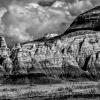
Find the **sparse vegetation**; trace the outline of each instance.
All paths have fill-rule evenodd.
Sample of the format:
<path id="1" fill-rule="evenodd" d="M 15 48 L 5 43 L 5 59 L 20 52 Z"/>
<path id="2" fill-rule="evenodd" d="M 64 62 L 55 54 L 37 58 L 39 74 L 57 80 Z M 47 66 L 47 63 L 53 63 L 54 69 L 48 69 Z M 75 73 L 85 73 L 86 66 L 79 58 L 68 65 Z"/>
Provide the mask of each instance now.
<path id="1" fill-rule="evenodd" d="M 62 98 L 67 96 L 67 97 L 71 96 L 70 97 L 74 96 L 73 97 L 76 95 L 76 96 L 85 95 L 89 95 L 94 96 L 98 94 L 99 92 L 100 94 L 100 89 L 97 87 L 99 87 L 98 82 L 93 82 L 87 81 L 89 82 L 68 82 L 59 84 L 43 85 L 34 85 L 36 86 L 32 85 L 34 86 L 20 85 L 20 86 L 18 85 L 14 86 L 16 85 L 10 86 L 11 85 L 7 86 L 2 86 L 0 89 L 0 99 L 1 97 L 4 98 L 14 98 L 12 99 L 18 98 L 18 100 L 20 100 L 20 98 L 29 98 L 33 98 L 33 100 L 38 97 L 39 99 L 40 100 L 44 98 Z M 23 100 L 25 99 L 21 99 Z"/>

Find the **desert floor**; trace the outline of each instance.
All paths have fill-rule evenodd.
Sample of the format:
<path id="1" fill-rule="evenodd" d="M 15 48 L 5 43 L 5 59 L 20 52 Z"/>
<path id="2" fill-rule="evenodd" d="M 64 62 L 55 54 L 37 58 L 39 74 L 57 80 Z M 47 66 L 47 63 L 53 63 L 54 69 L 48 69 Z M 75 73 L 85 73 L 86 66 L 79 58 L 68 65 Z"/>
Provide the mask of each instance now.
<path id="1" fill-rule="evenodd" d="M 17 100 L 53 100 L 51 99 L 56 100 L 66 100 L 67 97 L 67 100 L 81 100 L 79 99 L 84 100 L 100 100 L 100 96 L 99 98 L 100 92 L 100 84 L 99 80 L 98 82 L 90 81 L 86 81 L 88 82 L 65 82 L 57 84 L 41 85 L 33 84 L 29 85 L 31 84 L 25 85 L 2 85 L 1 83 L 0 88 L 0 100 L 2 99 Z"/>

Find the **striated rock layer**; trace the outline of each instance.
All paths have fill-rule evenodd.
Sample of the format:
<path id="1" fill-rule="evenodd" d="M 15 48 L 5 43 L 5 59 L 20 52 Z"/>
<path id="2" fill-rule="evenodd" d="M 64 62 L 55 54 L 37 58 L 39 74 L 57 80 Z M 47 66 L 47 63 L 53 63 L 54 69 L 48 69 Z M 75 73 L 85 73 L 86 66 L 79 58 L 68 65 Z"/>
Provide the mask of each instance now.
<path id="1" fill-rule="evenodd" d="M 3 42 L 1 43 L 6 45 L 1 46 L 0 52 L 1 58 L 2 62 L 1 60 L 0 66 L 2 66 L 0 70 L 1 72 L 2 73 L 6 75 L 22 75 L 27 74 L 38 73 L 45 74 L 47 77 L 52 76 L 54 77 L 64 75 L 67 77 L 79 77 L 83 74 L 89 75 L 93 77 L 94 79 L 98 74 L 99 76 L 100 64 L 100 41 L 100 34 L 99 32 L 89 31 L 77 31 L 77 33 L 81 32 L 81 35 L 67 36 L 60 39 L 58 39 L 53 42 L 49 41 L 39 42 L 30 42 L 20 45 L 20 43 L 18 43 L 12 48 L 11 53 L 7 47 L 5 42 Z M 75 33 L 74 31 L 72 34 Z"/>
<path id="2" fill-rule="evenodd" d="M 61 68 L 63 69 L 61 73 L 65 73 L 73 75 L 71 76 L 78 74 L 79 76 L 83 73 L 88 73 L 92 75 L 94 78 L 99 72 L 99 62 L 100 42 L 100 34 L 99 32 L 89 31 L 76 31 L 84 34 L 73 36 L 68 37 L 68 36 L 54 41 L 52 44 L 51 41 L 47 42 L 38 42 L 30 43 L 32 42 L 22 45 L 22 47 L 23 51 L 27 51 L 30 52 L 31 57 L 33 58 L 41 65 L 41 62 L 45 62 L 46 63 L 44 67 L 57 68 Z M 39 66 L 41 67 L 43 66 Z"/>
<path id="3" fill-rule="evenodd" d="M 6 51 L 8 56 L 5 58 L 8 59 L 4 62 L 8 63 L 4 65 L 7 66 L 3 68 L 5 71 L 6 72 L 5 68 L 7 68 L 11 71 L 7 71 L 12 75 L 27 74 L 27 75 L 31 73 L 45 74 L 48 77 L 54 77 L 58 76 L 60 77 L 65 76 L 66 78 L 71 77 L 75 78 L 84 75 L 89 75 L 93 78 L 99 78 L 100 70 L 100 37 L 99 24 L 100 16 L 99 11 L 100 13 L 100 8 L 99 6 L 82 14 L 78 16 L 75 20 L 70 26 L 68 30 L 64 33 L 64 35 L 57 36 L 57 33 L 56 35 L 48 34 L 44 37 L 39 39 L 39 40 L 27 42 L 20 45 L 19 43 L 15 45 L 12 49 L 10 53 L 7 52 L 9 51 L 6 46 Z M 0 52 L 1 53 L 0 55 L 2 56 L 2 52 Z M 2 66 L 3 66 L 2 62 L 1 65 Z M 12 66 L 8 66 L 11 65 L 12 63 Z M 73 31 L 74 29 L 74 33 Z"/>

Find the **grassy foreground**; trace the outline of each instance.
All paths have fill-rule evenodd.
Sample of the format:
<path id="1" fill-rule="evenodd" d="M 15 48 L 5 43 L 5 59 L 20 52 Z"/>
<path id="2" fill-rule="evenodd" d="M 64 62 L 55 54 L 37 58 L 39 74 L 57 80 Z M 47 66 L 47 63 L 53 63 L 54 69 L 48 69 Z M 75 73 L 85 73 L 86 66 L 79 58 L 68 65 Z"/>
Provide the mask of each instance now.
<path id="1" fill-rule="evenodd" d="M 70 98 L 78 98 L 76 99 L 75 100 L 76 100 L 79 98 L 87 98 L 87 99 L 84 100 L 88 100 L 88 98 L 94 98 L 95 99 L 89 99 L 92 100 L 99 100 L 100 88 L 100 82 L 86 81 L 88 82 L 67 82 L 58 84 L 44 85 L 34 85 L 36 84 L 32 85 L 1 85 L 0 88 L 0 100 L 2 99 L 17 100 L 53 100 L 51 99 L 56 100 L 64 100 L 64 98 L 66 98 L 70 100 L 74 100 Z"/>

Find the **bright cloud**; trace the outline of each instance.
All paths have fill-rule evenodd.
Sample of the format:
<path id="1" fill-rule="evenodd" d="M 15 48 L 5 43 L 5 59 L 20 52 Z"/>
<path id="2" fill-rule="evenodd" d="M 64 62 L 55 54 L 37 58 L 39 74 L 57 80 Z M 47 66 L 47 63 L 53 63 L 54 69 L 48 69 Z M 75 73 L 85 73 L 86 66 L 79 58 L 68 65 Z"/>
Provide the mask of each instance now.
<path id="1" fill-rule="evenodd" d="M 34 39 L 42 36 L 46 33 L 55 32 L 59 33 L 63 33 L 71 23 L 76 17 L 77 16 L 81 13 L 87 10 L 92 8 L 96 5 L 100 4 L 100 0 L 65 0 L 57 1 L 55 2 L 52 0 L 54 3 L 50 6 L 48 6 L 47 7 L 45 2 L 45 6 L 42 6 L 37 3 L 40 0 L 29 0 L 29 3 L 28 0 L 17 0 L 9 4 L 6 8 L 3 8 L 3 10 L 0 10 L 0 19 L 1 17 L 0 24 L 1 22 L 0 28 L 0 32 L 4 33 L 2 34 L 13 39 L 16 41 L 20 41 L 20 42 L 29 40 L 33 38 L 35 38 Z M 45 1 L 47 2 L 50 2 L 50 0 Z M 4 2 L 4 0 L 0 0 L 3 2 Z M 25 3 L 22 2 L 26 1 L 25 2 Z M 47 4 L 48 5 L 48 3 Z"/>
<path id="2" fill-rule="evenodd" d="M 6 34 L 8 36 L 18 40 L 19 41 L 24 41 L 29 40 L 33 37 L 36 38 L 40 36 L 44 36 L 42 35 L 48 32 L 57 32 L 62 29 L 60 29 L 60 24 L 64 23 L 68 23 L 68 19 L 67 21 L 66 16 L 68 17 L 69 15 L 66 14 L 64 10 L 50 7 L 44 7 L 37 5 L 39 4 L 32 3 L 28 3 L 30 4 L 24 5 L 13 4 L 9 5 L 9 6 L 7 10 L 8 10 L 2 18 L 2 21 L 5 27 L 4 34 Z"/>

